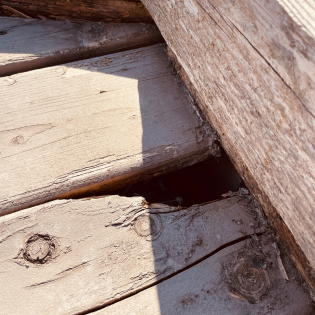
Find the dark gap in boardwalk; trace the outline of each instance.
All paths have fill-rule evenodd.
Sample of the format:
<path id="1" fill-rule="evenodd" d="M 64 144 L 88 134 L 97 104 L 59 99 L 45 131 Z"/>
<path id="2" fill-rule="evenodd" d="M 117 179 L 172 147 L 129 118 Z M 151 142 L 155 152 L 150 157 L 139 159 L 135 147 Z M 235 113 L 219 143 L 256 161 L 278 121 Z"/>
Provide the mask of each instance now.
<path id="1" fill-rule="evenodd" d="M 141 196 L 145 198 L 148 203 L 161 203 L 173 206 L 189 207 L 193 205 L 220 199 L 222 194 L 232 191 L 236 191 L 243 182 L 227 155 L 222 151 L 221 157 L 217 158 L 213 157 L 197 164 L 156 177 L 110 192 L 110 194 L 115 194 L 128 197 Z M 104 192 L 100 192 L 96 195 L 102 195 Z"/>

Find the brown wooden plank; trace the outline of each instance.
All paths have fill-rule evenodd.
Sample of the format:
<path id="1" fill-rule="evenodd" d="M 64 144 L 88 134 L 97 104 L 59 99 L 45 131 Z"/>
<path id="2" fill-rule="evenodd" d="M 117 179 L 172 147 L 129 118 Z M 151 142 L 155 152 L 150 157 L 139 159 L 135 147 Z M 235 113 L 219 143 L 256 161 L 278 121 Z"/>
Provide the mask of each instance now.
<path id="1" fill-rule="evenodd" d="M 294 270 L 291 266 L 286 265 L 288 271 L 291 271 L 289 283 L 284 280 L 278 264 L 275 250 L 266 239 L 263 239 L 263 250 L 253 251 L 253 247 L 244 241 L 230 246 L 183 272 L 153 287 L 147 289 L 133 296 L 97 311 L 92 315 L 122 315 L 126 314 L 135 315 L 141 314 L 160 315 L 194 315 L 198 314 L 221 315 L 242 315 L 246 314 L 275 315 L 309 315 L 314 313 L 308 296 L 301 285 L 294 280 Z M 248 264 L 243 270 L 244 262 Z M 239 292 L 231 291 L 236 288 Z M 235 278 L 235 270 L 238 274 Z"/>
<path id="2" fill-rule="evenodd" d="M 130 183 L 189 165 L 205 159 L 213 153 L 213 131 L 204 129 L 206 125 L 194 113 L 189 100 L 183 93 L 169 67 L 164 45 L 156 45 L 145 48 L 69 64 L 22 73 L 8 77 L 0 78 L 0 93 L 2 98 L 0 124 L 0 179 L 0 215 L 50 200 L 88 191 L 92 192 L 101 188 L 114 189 Z"/>
<path id="3" fill-rule="evenodd" d="M 2 0 L 1 4 L 17 10 L 34 18 L 43 16 L 47 18 L 62 19 L 82 20 L 110 22 L 118 23 L 120 22 L 135 23 L 133 22 L 153 23 L 152 19 L 140 0 L 70 0 L 72 1 L 64 0 L 53 1 L 45 0 L 39 0 L 35 1 L 31 0 Z M 2 7 L 2 12 L 5 14 L 10 14 L 13 12 Z"/>
<path id="4" fill-rule="evenodd" d="M 250 196 L 232 198 L 200 206 L 196 205 L 184 210 L 161 205 L 148 206 L 142 197 L 129 198 L 116 196 L 109 196 L 104 198 L 71 200 L 58 200 L 42 205 L 20 211 L 0 218 L 0 250 L 1 254 L 0 271 L 0 295 L 2 312 L 6 314 L 78 314 L 107 304 L 141 290 L 190 265 L 228 243 L 245 237 L 250 234 L 262 231 L 252 212 L 252 200 Z"/>
<path id="5" fill-rule="evenodd" d="M 288 13 L 274 0 L 251 0 L 232 1 L 186 0 L 178 2 L 164 0 L 158 1 L 143 0 L 186 75 L 187 82 L 208 118 L 220 135 L 222 144 L 249 188 L 263 206 L 272 224 L 281 235 L 297 265 L 311 285 L 315 287 L 315 223 L 314 219 L 315 207 L 315 149 L 314 145 L 315 133 L 315 40 L 291 19 Z M 315 1 L 307 1 L 313 7 L 306 13 L 313 12 Z"/>
<path id="6" fill-rule="evenodd" d="M 13 18 L 8 18 L 0 17 L 0 76 L 5 76 L 17 73 L 74 61 L 137 48 L 164 42 L 158 28 L 152 24 L 128 23 L 121 24 L 115 23 L 71 22 L 67 21 L 34 20 Z"/>

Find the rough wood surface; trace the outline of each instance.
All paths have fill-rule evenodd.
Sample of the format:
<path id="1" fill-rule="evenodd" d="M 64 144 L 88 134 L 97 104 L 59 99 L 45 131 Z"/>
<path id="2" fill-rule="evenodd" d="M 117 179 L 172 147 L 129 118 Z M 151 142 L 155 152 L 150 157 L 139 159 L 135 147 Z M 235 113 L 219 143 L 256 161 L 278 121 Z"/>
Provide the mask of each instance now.
<path id="1" fill-rule="evenodd" d="M 315 38 L 315 4 L 314 0 L 276 0 L 285 10 L 290 16 L 294 21 L 297 24 L 306 32 L 312 37 Z"/>
<path id="2" fill-rule="evenodd" d="M 168 0 L 143 0 L 166 41 L 186 73 L 187 82 L 203 110 L 221 137 L 221 142 L 248 186 L 263 206 L 270 220 L 285 242 L 300 270 L 311 285 L 315 287 L 315 252 L 314 248 L 315 236 L 315 149 L 314 145 L 315 141 L 315 41 L 293 21 L 283 7 L 274 0 L 242 0 L 238 1 L 224 0 L 185 0 L 177 2 Z M 315 1 L 307 1 L 314 9 Z"/>
<path id="3" fill-rule="evenodd" d="M 129 198 L 116 196 L 109 196 L 104 198 L 72 200 L 56 200 L 49 203 L 20 211 L 0 218 L 0 289 L 1 309 L 4 314 L 78 314 L 107 304 L 141 290 L 190 265 L 224 246 L 261 230 L 252 212 L 251 197 L 235 197 L 214 203 L 194 206 L 183 210 L 161 205 L 148 206 L 142 197 Z"/>
<path id="4" fill-rule="evenodd" d="M 147 289 L 133 296 L 97 311 L 92 315 L 122 315 L 126 314 L 135 315 L 199 315 L 203 314 L 212 315 L 242 315 L 246 314 L 273 315 L 312 315 L 313 311 L 308 296 L 301 286 L 296 283 L 291 278 L 289 283 L 284 280 L 278 265 L 274 248 L 263 244 L 263 250 L 259 255 L 251 253 L 245 241 L 230 246 L 183 272 L 153 287 Z M 245 299 L 237 298 L 229 293 L 229 281 L 250 293 L 249 296 L 257 298 L 257 290 L 260 295 L 268 284 L 265 278 L 257 275 L 264 275 L 261 268 L 264 263 L 269 266 L 264 269 L 270 282 L 271 286 L 262 300 L 254 304 L 249 302 Z M 244 269 L 239 275 L 243 281 L 239 283 L 229 275 L 231 272 L 229 264 L 236 260 L 241 261 L 240 257 L 261 258 L 261 265 L 257 264 Z"/>
<path id="5" fill-rule="evenodd" d="M 27 72 L 7 77 L 0 78 L 1 109 L 0 128 L 0 215 L 6 213 L 50 200 L 88 191 L 94 191 L 100 188 L 113 189 L 123 185 L 196 163 L 211 156 L 212 131 L 204 129 L 202 123 L 193 112 L 194 111 L 168 65 L 168 61 L 164 45 L 155 45 L 149 47 L 44 69 Z"/>
<path id="6" fill-rule="evenodd" d="M 138 48 L 163 42 L 163 39 L 157 27 L 151 24 L 133 23 L 116 24 L 112 23 L 75 22 L 63 21 L 35 20 L 0 17 L 0 76 L 5 76 L 20 72 L 32 70 L 36 69 L 98 56 L 130 49 Z"/>
<path id="7" fill-rule="evenodd" d="M 117 23 L 122 22 L 134 22 L 153 23 L 152 19 L 140 0 L 60 0 L 56 1 L 44 0 L 1 0 L 0 4 L 8 6 L 32 17 L 43 17 L 57 19 L 85 20 L 94 21 L 113 22 Z M 3 13 L 7 13 L 7 9 L 2 9 Z"/>

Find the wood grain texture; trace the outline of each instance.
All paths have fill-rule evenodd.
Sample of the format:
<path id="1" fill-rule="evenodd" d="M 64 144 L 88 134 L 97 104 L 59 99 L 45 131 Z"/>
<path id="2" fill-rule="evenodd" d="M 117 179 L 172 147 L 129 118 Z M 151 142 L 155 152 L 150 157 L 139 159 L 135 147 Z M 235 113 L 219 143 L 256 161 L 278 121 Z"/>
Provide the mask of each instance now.
<path id="1" fill-rule="evenodd" d="M 196 163 L 210 156 L 213 142 L 212 131 L 207 134 L 202 122 L 195 116 L 187 98 L 180 88 L 169 66 L 164 44 L 64 65 L 37 70 L 6 77 L 0 79 L 0 92 L 2 99 L 0 125 L 0 158 L 1 162 L 0 181 L 0 213 L 3 214 L 50 200 L 102 188 L 115 189 L 123 185 Z"/>
<path id="2" fill-rule="evenodd" d="M 313 38 L 315 37 L 315 4 L 314 0 L 276 0 L 285 10 L 294 21 L 298 25 Z"/>
<path id="3" fill-rule="evenodd" d="M 39 15 L 49 18 L 77 20 L 85 20 L 99 22 L 112 22 L 117 23 L 121 22 L 132 23 L 136 22 L 151 23 L 153 22 L 148 12 L 141 2 L 140 0 L 73 0 L 69 1 L 65 0 L 52 1 L 46 0 L 39 0 L 35 1 L 31 0 L 1 0 L 1 5 L 6 5 L 20 11 L 21 12 L 35 18 Z"/>
<path id="4" fill-rule="evenodd" d="M 163 42 L 163 39 L 157 27 L 151 24 L 129 23 L 120 24 L 110 23 L 76 22 L 62 21 L 36 20 L 0 17 L 0 60 L 0 76 L 7 76 L 17 73 L 60 64 L 122 51 L 151 45 Z"/>
<path id="5" fill-rule="evenodd" d="M 0 218 L 0 249 L 1 253 L 0 266 L 0 294 L 2 311 L 6 314 L 77 314 L 105 305 L 141 290 L 190 265 L 228 243 L 236 241 L 261 230 L 253 212 L 251 196 L 235 197 L 214 203 L 193 206 L 184 210 L 161 205 L 148 206 L 142 197 L 131 198 L 115 196 L 109 196 L 104 198 L 71 200 L 56 200 L 49 203 L 20 211 Z"/>
<path id="6" fill-rule="evenodd" d="M 290 249 L 293 258 L 310 284 L 315 287 L 315 251 L 313 246 L 315 239 L 315 196 L 314 192 L 315 182 L 315 112 L 314 108 L 315 76 L 315 41 L 295 23 L 281 6 L 274 0 L 239 1 L 191 0 L 176 2 L 168 0 L 156 1 L 143 0 L 166 41 L 186 73 L 193 91 L 204 112 L 221 137 L 221 142 L 248 186 L 263 206 L 269 218 Z M 308 1 L 313 5 L 315 1 Z"/>
<path id="7" fill-rule="evenodd" d="M 278 266 L 275 251 L 268 243 L 264 243 L 261 256 L 252 255 L 251 257 L 264 257 L 264 262 L 270 266 L 266 269 L 268 273 L 268 278 L 272 282 L 272 286 L 263 300 L 259 303 L 252 304 L 246 300 L 230 295 L 227 289 L 228 285 L 229 264 L 231 263 L 231 258 L 237 260 L 238 256 L 244 256 L 248 255 L 249 250 L 247 242 L 240 242 L 226 248 L 196 265 L 169 279 L 153 287 L 147 289 L 133 296 L 97 311 L 92 315 L 122 315 L 126 314 L 135 315 L 171 315 L 199 315 L 203 314 L 218 315 L 242 315 L 246 314 L 275 315 L 308 315 L 313 314 L 312 308 L 309 302 L 309 298 L 305 291 L 290 278 L 290 282 L 285 282 Z M 258 281 L 259 285 L 253 286 L 253 290 L 263 283 Z"/>

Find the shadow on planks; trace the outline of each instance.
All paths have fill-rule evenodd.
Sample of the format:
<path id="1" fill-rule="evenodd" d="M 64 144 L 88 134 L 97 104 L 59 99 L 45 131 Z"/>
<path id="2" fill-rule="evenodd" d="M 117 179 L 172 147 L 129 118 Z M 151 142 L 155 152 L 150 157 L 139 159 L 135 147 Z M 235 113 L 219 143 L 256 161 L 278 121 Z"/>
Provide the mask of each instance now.
<path id="1" fill-rule="evenodd" d="M 197 122 L 193 107 L 189 107 L 192 115 L 183 114 L 181 102 L 183 100 L 174 94 L 165 92 L 179 89 L 178 83 L 167 74 L 172 71 L 169 67 L 163 44 L 147 49 L 140 49 L 136 51 L 119 53 L 119 66 L 114 56 L 107 56 L 55 68 L 63 79 L 81 78 L 79 86 L 69 85 L 64 81 L 64 89 L 73 88 L 79 95 L 88 83 L 98 97 L 98 101 L 85 99 L 85 104 L 90 102 L 88 111 L 75 104 L 62 112 L 63 118 L 67 119 L 67 112 L 70 116 L 71 111 L 76 111 L 80 117 L 74 125 L 69 124 L 69 134 L 71 128 L 76 131 L 83 130 L 86 116 L 97 114 L 98 119 L 90 120 L 90 124 L 94 123 L 93 128 L 94 137 L 98 138 L 99 130 L 107 128 L 116 128 L 115 120 L 124 120 L 122 128 L 115 139 L 100 138 L 98 143 L 107 143 L 110 149 L 111 144 L 118 143 L 122 149 L 126 146 L 131 146 L 138 152 L 142 152 L 136 158 L 134 167 L 152 165 L 155 160 L 157 168 L 148 172 L 146 176 L 158 176 L 172 169 L 188 165 L 207 158 L 210 153 L 210 143 L 206 150 L 197 151 L 189 149 L 190 144 L 180 142 L 194 138 L 199 143 L 207 140 L 207 130 L 203 130 Z M 209 308 L 208 303 L 214 301 L 207 299 L 211 289 L 218 290 L 221 294 L 215 295 L 217 309 L 233 314 L 235 305 L 242 311 L 254 308 L 246 301 L 236 300 L 227 294 L 220 272 L 220 262 L 210 260 L 206 261 L 202 258 L 207 264 L 198 265 L 193 269 L 187 269 L 187 273 L 168 286 L 166 282 L 156 289 L 157 296 L 155 300 L 156 314 L 175 314 L 170 301 L 171 295 L 168 290 L 179 293 L 175 298 L 178 305 L 177 310 L 180 314 L 193 314 L 195 306 L 205 311 Z M 179 239 L 178 244 L 168 244 L 173 253 L 182 248 L 185 253 L 184 262 L 190 268 L 189 260 L 202 246 L 204 235 L 209 227 L 201 218 L 202 211 L 199 212 L 199 206 L 192 209 L 197 213 L 189 221 L 177 226 L 176 224 L 187 211 L 180 211 L 172 217 L 172 223 L 174 227 L 168 236 L 174 233 L 178 239 L 181 234 L 191 241 L 188 248 L 186 243 Z M 168 259 L 168 252 L 163 246 L 163 241 L 159 240 L 159 244 L 154 242 L 159 237 L 162 230 L 161 221 L 156 214 L 150 214 L 136 220 L 140 230 L 141 237 L 148 238 L 151 243 L 157 277 L 163 278 L 163 273 L 170 274 L 169 270 L 164 270 L 165 266 L 170 265 L 176 270 L 176 254 L 173 262 Z M 224 245 L 224 249 L 231 245 L 239 244 L 223 254 L 233 254 L 235 249 L 239 250 L 247 236 L 243 235 Z M 110 154 L 104 151 L 104 156 L 95 161 L 91 161 L 94 166 L 101 168 L 106 166 Z M 48 94 L 51 99 L 56 100 L 60 98 L 60 91 L 54 90 L 53 84 Z M 227 223 L 235 228 L 239 236 L 242 232 L 234 218 Z M 100 187 L 98 182 L 90 183 L 90 192 L 97 191 Z M 195 229 L 191 222 L 194 218 L 200 221 L 200 229 Z M 224 230 L 225 221 L 218 224 L 212 223 L 218 230 Z M 128 101 L 140 104 L 137 109 L 128 107 Z M 258 305 L 256 309 L 267 310 L 268 302 Z M 185 158 L 185 151 L 190 152 L 197 152 L 198 157 L 189 154 Z M 137 85 L 138 94 L 128 93 Z M 165 106 L 171 101 L 174 105 L 170 111 Z M 78 171 L 74 176 L 76 181 L 80 181 L 80 175 Z M 212 212 L 220 214 L 221 208 L 214 208 Z M 124 87 L 120 86 L 121 82 L 120 77 L 125 78 Z M 83 138 L 81 145 L 83 152 L 86 144 Z M 183 115 L 182 120 L 176 120 L 171 118 Z M 147 275 L 141 272 L 140 276 L 142 281 Z M 84 175 L 91 170 L 87 168 L 82 170 Z M 24 139 L 16 137 L 15 141 L 19 143 Z M 247 223 L 247 229 L 254 230 L 251 225 Z M 90 151 L 86 150 L 83 155 L 89 155 Z M 165 100 L 171 95 L 175 96 L 170 100 Z M 115 95 L 117 90 L 124 95 Z M 115 96 L 115 105 L 110 103 Z M 119 151 L 117 151 L 117 162 L 119 162 Z M 159 164 L 162 155 L 164 163 Z M 213 288 L 211 281 L 217 282 Z M 194 121 L 196 128 L 191 128 Z M 132 159 L 136 157 L 131 156 L 125 159 Z M 190 239 L 190 234 L 197 236 Z M 147 72 L 153 74 L 149 78 Z M 141 67 L 136 65 L 141 61 Z M 46 129 L 41 134 L 45 136 Z M 113 164 L 116 159 L 110 159 Z M 220 239 L 220 233 L 215 238 Z M 206 301 L 201 306 L 200 301 Z M 120 312 L 125 311 L 120 306 Z M 39 75 L 37 81 L 42 80 Z M 207 271 L 211 277 L 207 278 Z M 182 159 L 176 159 L 182 155 Z M 65 165 L 69 161 L 64 160 Z M 121 180 L 120 185 L 125 184 Z M 134 181 L 138 180 L 135 175 Z M 175 132 L 180 129 L 180 133 Z"/>

